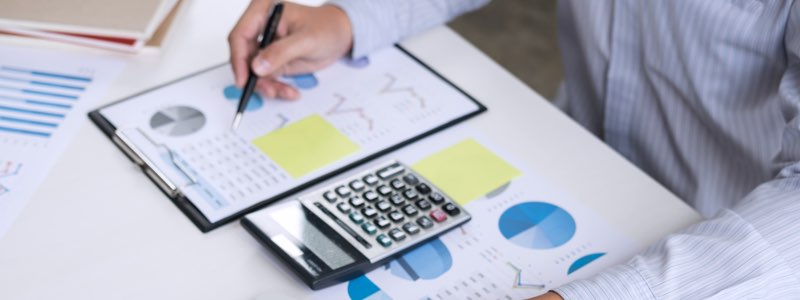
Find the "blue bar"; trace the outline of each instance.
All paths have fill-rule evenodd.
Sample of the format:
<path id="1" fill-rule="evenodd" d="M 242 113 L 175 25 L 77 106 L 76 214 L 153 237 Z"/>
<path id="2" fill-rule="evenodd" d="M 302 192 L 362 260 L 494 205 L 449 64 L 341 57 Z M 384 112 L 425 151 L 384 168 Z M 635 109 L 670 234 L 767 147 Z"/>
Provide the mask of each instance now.
<path id="1" fill-rule="evenodd" d="M 71 95 L 67 95 L 55 93 L 41 91 L 26 89 L 4 86 L 0 85 L 0 89 L 21 92 L 26 94 L 41 95 L 69 99 L 74 100 L 78 99 L 78 96 Z"/>
<path id="2" fill-rule="evenodd" d="M 25 99 L 25 103 L 43 106 L 54 107 L 68 109 L 72 108 L 72 106 L 67 104 L 54 103 L 50 102 L 42 101 L 37 100 Z"/>
<path id="3" fill-rule="evenodd" d="M 33 80 L 35 81 L 30 81 L 31 84 L 35 85 L 51 87 L 66 89 L 80 91 L 84 91 L 85 89 L 84 87 L 74 86 L 61 84 L 45 82 L 41 81 L 37 81 Z"/>
<path id="4" fill-rule="evenodd" d="M 22 92 L 28 94 L 40 95 L 56 97 L 68 99 L 77 100 L 79 96 L 61 94 L 48 92 L 34 90 L 26 89 L 21 89 Z"/>
<path id="5" fill-rule="evenodd" d="M 0 106 L 0 110 L 12 111 L 13 112 L 25 113 L 44 116 L 55 117 L 64 119 L 65 115 L 63 114 L 52 113 L 39 111 L 26 109 L 14 108 L 15 107 Z"/>
<path id="6" fill-rule="evenodd" d="M 22 82 L 34 85 L 52 87 L 65 89 L 79 91 L 84 91 L 85 87 L 61 84 L 35 80 L 30 80 L 17 78 L 13 77 L 3 76 L 0 75 L 0 80 L 4 80 L 18 82 Z"/>
<path id="7" fill-rule="evenodd" d="M 25 134 L 42 137 L 49 137 L 52 135 L 49 133 L 40 132 L 27 130 L 12 128 L 4 127 L 0 126 L 0 131 L 4 131 L 8 132 Z"/>
<path id="8" fill-rule="evenodd" d="M 27 99 L 12 97 L 4 96 L 0 95 L 0 100 L 4 100 L 17 102 L 30 104 L 35 105 L 60 108 L 69 109 L 73 107 L 68 104 L 55 103 L 51 102 L 37 100 L 31 99 Z"/>
<path id="9" fill-rule="evenodd" d="M 49 127 L 55 128 L 59 125 L 55 123 L 37 121 L 33 120 L 22 119 L 11 117 L 4 116 L 0 115 L 0 121 L 4 121 L 20 123 L 34 125 Z"/>
<path id="10" fill-rule="evenodd" d="M 63 79 L 80 81 L 85 82 L 91 82 L 92 80 L 91 78 L 87 77 L 71 75 L 55 73 L 53 72 L 49 72 L 34 70 L 3 66 L 0 66 L 0 70 L 5 70 L 15 72 L 31 74 L 33 75 L 46 77 Z"/>

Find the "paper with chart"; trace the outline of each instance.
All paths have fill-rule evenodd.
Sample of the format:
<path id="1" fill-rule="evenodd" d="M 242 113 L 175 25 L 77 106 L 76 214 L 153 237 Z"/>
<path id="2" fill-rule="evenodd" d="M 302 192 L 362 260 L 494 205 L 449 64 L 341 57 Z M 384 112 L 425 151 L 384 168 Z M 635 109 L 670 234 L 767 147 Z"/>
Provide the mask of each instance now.
<path id="1" fill-rule="evenodd" d="M 642 249 L 641 245 L 610 225 L 588 208 L 533 172 L 520 167 L 510 157 L 487 140 L 475 135 L 466 124 L 436 135 L 389 155 L 409 165 L 463 205 L 472 214 L 472 220 L 463 226 L 417 248 L 365 275 L 345 283 L 315 292 L 312 299 L 384 300 L 389 299 L 430 299 L 434 300 L 457 299 L 525 299 L 538 295 L 572 280 L 586 277 L 602 269 L 622 262 Z M 480 178 L 478 187 L 471 187 L 470 177 Z"/>
<path id="2" fill-rule="evenodd" d="M 72 137 L 86 120 L 86 112 L 95 105 L 94 101 L 103 96 L 108 87 L 115 79 L 124 64 L 120 61 L 89 56 L 70 55 L 23 47 L 0 46 L 0 238 L 7 230 L 44 178 Z"/>
<path id="3" fill-rule="evenodd" d="M 234 86 L 230 66 L 224 65 L 100 110 L 104 117 L 155 166 L 213 223 L 316 178 L 456 120 L 480 111 L 482 107 L 399 49 L 391 47 L 360 60 L 339 62 L 320 72 L 284 78 L 288 82 L 301 90 L 301 99 L 294 101 L 267 99 L 255 94 L 251 99 L 239 128 L 233 132 L 230 127 L 241 91 Z"/>

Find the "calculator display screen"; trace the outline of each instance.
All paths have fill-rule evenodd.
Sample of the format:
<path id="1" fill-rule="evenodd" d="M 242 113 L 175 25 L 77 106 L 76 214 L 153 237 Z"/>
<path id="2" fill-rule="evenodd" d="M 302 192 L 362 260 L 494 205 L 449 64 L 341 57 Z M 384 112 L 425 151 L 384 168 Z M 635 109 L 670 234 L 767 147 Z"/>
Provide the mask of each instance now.
<path id="1" fill-rule="evenodd" d="M 355 260 L 352 255 L 343 249 L 338 243 L 346 242 L 342 239 L 334 240 L 325 235 L 331 235 L 330 232 L 326 234 L 324 229 L 326 225 L 322 224 L 312 213 L 306 210 L 299 205 L 295 206 L 284 206 L 271 212 L 270 215 L 275 221 L 283 227 L 285 231 L 291 235 L 311 251 L 333 270 L 355 262 Z"/>

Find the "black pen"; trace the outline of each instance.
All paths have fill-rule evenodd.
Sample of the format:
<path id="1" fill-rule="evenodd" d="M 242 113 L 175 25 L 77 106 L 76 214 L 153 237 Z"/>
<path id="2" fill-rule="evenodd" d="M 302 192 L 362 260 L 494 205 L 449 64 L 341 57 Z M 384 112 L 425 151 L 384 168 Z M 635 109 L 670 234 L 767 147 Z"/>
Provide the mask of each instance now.
<path id="1" fill-rule="evenodd" d="M 283 9 L 283 3 L 279 2 L 273 6 L 273 8 L 264 30 L 259 46 L 259 50 L 264 48 L 274 40 Z M 258 80 L 258 76 L 253 72 L 252 68 L 248 67 L 249 71 L 249 76 L 242 93 L 234 119 L 232 127 L 235 130 L 238 126 L 249 101 L 254 91 L 255 86 Z"/>

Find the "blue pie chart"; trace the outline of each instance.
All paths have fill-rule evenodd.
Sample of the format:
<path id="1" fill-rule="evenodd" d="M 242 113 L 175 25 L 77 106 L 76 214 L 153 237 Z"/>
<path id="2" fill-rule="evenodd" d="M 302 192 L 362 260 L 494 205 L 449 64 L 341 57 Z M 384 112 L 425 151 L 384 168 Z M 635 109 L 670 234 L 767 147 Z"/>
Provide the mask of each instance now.
<path id="1" fill-rule="evenodd" d="M 607 253 L 594 253 L 592 254 L 586 255 L 578 259 L 570 265 L 570 266 L 567 273 L 569 275 L 576 271 L 577 271 L 601 257 L 602 257 Z"/>
<path id="2" fill-rule="evenodd" d="M 347 290 L 349 298 L 352 300 L 391 300 L 391 298 L 384 292 L 373 282 L 365 276 L 362 275 L 348 282 Z"/>
<path id="3" fill-rule="evenodd" d="M 451 268 L 453 264 L 452 256 L 448 249 L 441 240 L 436 239 L 412 250 L 391 262 L 388 267 L 393 275 L 411 281 L 435 279 L 447 272 Z"/>
<path id="4" fill-rule="evenodd" d="M 513 206 L 504 211 L 499 220 L 499 229 L 501 233 L 506 239 L 515 244 L 522 247 L 534 249 L 550 249 L 558 247 L 567 243 L 574 235 L 576 231 L 576 224 L 574 219 L 567 211 L 553 204 L 542 202 L 525 202 Z"/>

